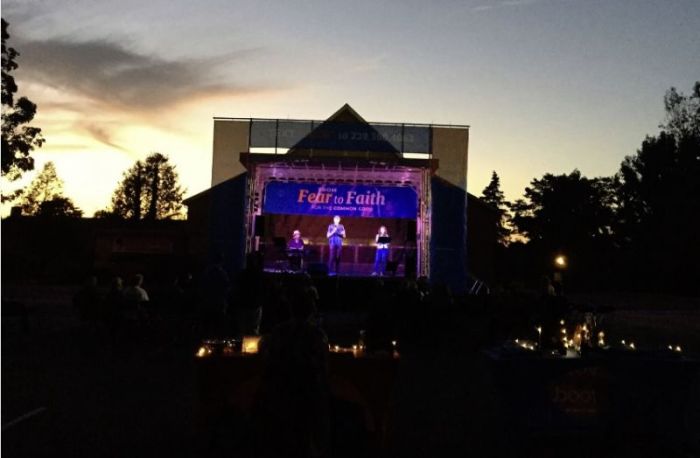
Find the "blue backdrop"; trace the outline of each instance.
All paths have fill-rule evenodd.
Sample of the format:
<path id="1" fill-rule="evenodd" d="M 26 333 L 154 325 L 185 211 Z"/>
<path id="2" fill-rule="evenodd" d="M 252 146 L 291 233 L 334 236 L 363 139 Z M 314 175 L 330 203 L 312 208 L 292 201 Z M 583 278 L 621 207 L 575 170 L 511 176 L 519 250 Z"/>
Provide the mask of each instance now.
<path id="1" fill-rule="evenodd" d="M 266 185 L 263 208 L 263 213 L 282 214 L 335 215 L 350 217 L 389 218 L 405 218 L 416 219 L 418 210 L 418 200 L 416 191 L 409 187 L 395 187 L 360 185 L 337 185 L 313 183 L 301 183 L 271 182 Z"/>

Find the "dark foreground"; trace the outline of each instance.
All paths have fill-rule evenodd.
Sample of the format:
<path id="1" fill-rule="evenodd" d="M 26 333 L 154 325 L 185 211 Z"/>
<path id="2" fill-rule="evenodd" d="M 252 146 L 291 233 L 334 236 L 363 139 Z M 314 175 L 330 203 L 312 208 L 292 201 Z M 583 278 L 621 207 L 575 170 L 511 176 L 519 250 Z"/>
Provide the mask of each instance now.
<path id="1" fill-rule="evenodd" d="M 194 354 L 197 347 L 197 333 L 187 321 L 167 316 L 146 335 L 137 336 L 131 341 L 112 348 L 104 335 L 86 327 L 77 320 L 69 306 L 44 306 L 32 314 L 28 333 L 17 318 L 2 319 L 2 453 L 9 457 L 62 456 L 237 456 L 235 445 L 196 429 L 197 387 Z M 489 344 L 491 322 L 487 314 L 455 313 L 449 316 L 434 317 L 429 325 L 435 332 L 425 335 L 403 351 L 391 406 L 393 421 L 389 433 L 388 456 L 571 457 L 675 457 L 700 456 L 697 437 L 691 432 L 700 415 L 700 379 L 696 365 L 679 380 L 671 380 L 667 387 L 683 387 L 683 399 L 662 409 L 653 406 L 654 392 L 640 394 L 639 402 L 602 427 L 584 422 L 576 429 L 573 423 L 559 422 L 516 393 L 520 378 L 526 391 L 528 374 L 538 378 L 537 369 L 508 373 L 509 369 L 494 369 L 494 363 L 482 352 Z M 346 339 L 358 320 L 352 313 L 326 313 L 326 324 L 331 341 Z M 509 396 L 503 393 L 503 378 L 512 375 L 515 379 Z M 692 312 L 689 319 L 697 319 L 697 312 Z"/>

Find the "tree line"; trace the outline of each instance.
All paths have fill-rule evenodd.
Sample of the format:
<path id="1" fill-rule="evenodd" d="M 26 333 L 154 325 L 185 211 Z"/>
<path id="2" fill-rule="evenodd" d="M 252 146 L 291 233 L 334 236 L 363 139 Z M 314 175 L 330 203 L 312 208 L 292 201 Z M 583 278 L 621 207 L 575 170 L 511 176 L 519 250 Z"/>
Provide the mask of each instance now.
<path id="1" fill-rule="evenodd" d="M 624 158 L 617 173 L 611 176 L 590 178 L 583 176 L 578 170 L 559 175 L 548 173 L 531 181 L 522 198 L 509 203 L 500 190 L 500 179 L 495 171 L 488 186 L 483 190 L 481 199 L 497 211 L 498 257 L 497 281 L 504 284 L 516 281 L 532 281 L 550 271 L 552 257 L 562 254 L 570 259 L 570 270 L 567 274 L 576 288 L 587 289 L 620 287 L 697 294 L 699 290 L 700 224 L 700 80 L 687 95 L 674 88 L 668 90 L 664 98 L 666 117 L 657 134 L 646 136 L 636 154 Z"/>
<path id="2" fill-rule="evenodd" d="M 151 154 L 143 161 L 139 160 L 126 172 L 114 192 L 109 207 L 96 213 L 94 217 L 140 220 L 166 219 L 181 216 L 184 191 L 178 182 L 178 174 L 166 155 L 157 152 Z M 13 75 L 18 66 L 19 52 L 9 45 L 9 24 L 2 18 L 2 177 L 6 185 L 19 180 L 24 173 L 34 169 L 34 160 L 30 153 L 44 144 L 41 128 L 31 125 L 38 107 L 26 97 L 17 97 L 18 88 Z M 83 213 L 63 191 L 64 182 L 58 177 L 55 165 L 48 161 L 27 188 L 6 192 L 3 185 L 2 202 L 19 206 L 23 215 L 46 217 L 82 217 Z"/>
<path id="3" fill-rule="evenodd" d="M 666 118 L 656 135 L 646 136 L 636 154 L 624 158 L 618 171 L 613 176 L 589 178 L 574 170 L 568 174 L 546 174 L 531 181 L 521 198 L 509 203 L 500 189 L 500 179 L 495 171 L 481 198 L 499 214 L 495 229 L 498 238 L 496 282 L 500 284 L 535 281 L 551 271 L 553 256 L 563 254 L 569 258 L 568 277 L 573 285 L 582 288 L 637 288 L 699 293 L 700 225 L 700 80 L 688 96 L 671 87 L 664 96 Z M 164 154 L 153 153 L 125 171 L 114 192 L 109 207 L 95 213 L 95 217 L 143 220 L 172 218 L 181 215 L 183 193 L 175 168 Z M 2 18 L 2 179 L 14 183 L 25 173 L 34 169 L 32 151 L 44 144 L 41 128 L 31 125 L 38 107 L 27 98 L 17 96 L 18 88 L 12 73 L 17 67 L 18 52 L 7 44 L 9 38 L 8 23 Z M 2 193 L 2 202 L 19 203 L 23 214 L 52 217 L 81 217 L 83 213 L 63 192 L 63 184 L 50 161 L 27 188 Z"/>

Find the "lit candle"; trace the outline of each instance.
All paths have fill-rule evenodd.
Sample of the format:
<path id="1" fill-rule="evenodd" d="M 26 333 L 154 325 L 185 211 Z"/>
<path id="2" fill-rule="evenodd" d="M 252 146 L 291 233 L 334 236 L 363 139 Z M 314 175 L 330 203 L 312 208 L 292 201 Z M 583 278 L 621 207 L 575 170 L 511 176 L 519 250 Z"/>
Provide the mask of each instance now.
<path id="1" fill-rule="evenodd" d="M 260 336 L 244 336 L 242 344 L 242 353 L 257 353 L 260 339 Z"/>

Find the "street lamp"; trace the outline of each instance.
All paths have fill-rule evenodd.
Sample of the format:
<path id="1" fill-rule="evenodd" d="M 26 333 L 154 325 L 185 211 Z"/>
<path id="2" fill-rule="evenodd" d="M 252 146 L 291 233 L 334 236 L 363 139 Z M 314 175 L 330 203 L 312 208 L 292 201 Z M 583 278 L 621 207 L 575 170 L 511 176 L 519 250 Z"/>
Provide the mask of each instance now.
<path id="1" fill-rule="evenodd" d="M 560 254 L 555 257 L 554 262 L 555 267 L 559 268 L 560 269 L 565 269 L 567 266 L 567 259 L 565 255 Z"/>
<path id="2" fill-rule="evenodd" d="M 553 262 L 554 266 L 553 279 L 553 285 L 555 289 L 555 295 L 559 296 L 563 296 L 563 272 L 567 269 L 568 265 L 568 261 L 567 257 L 563 254 L 560 253 L 555 255 Z"/>

